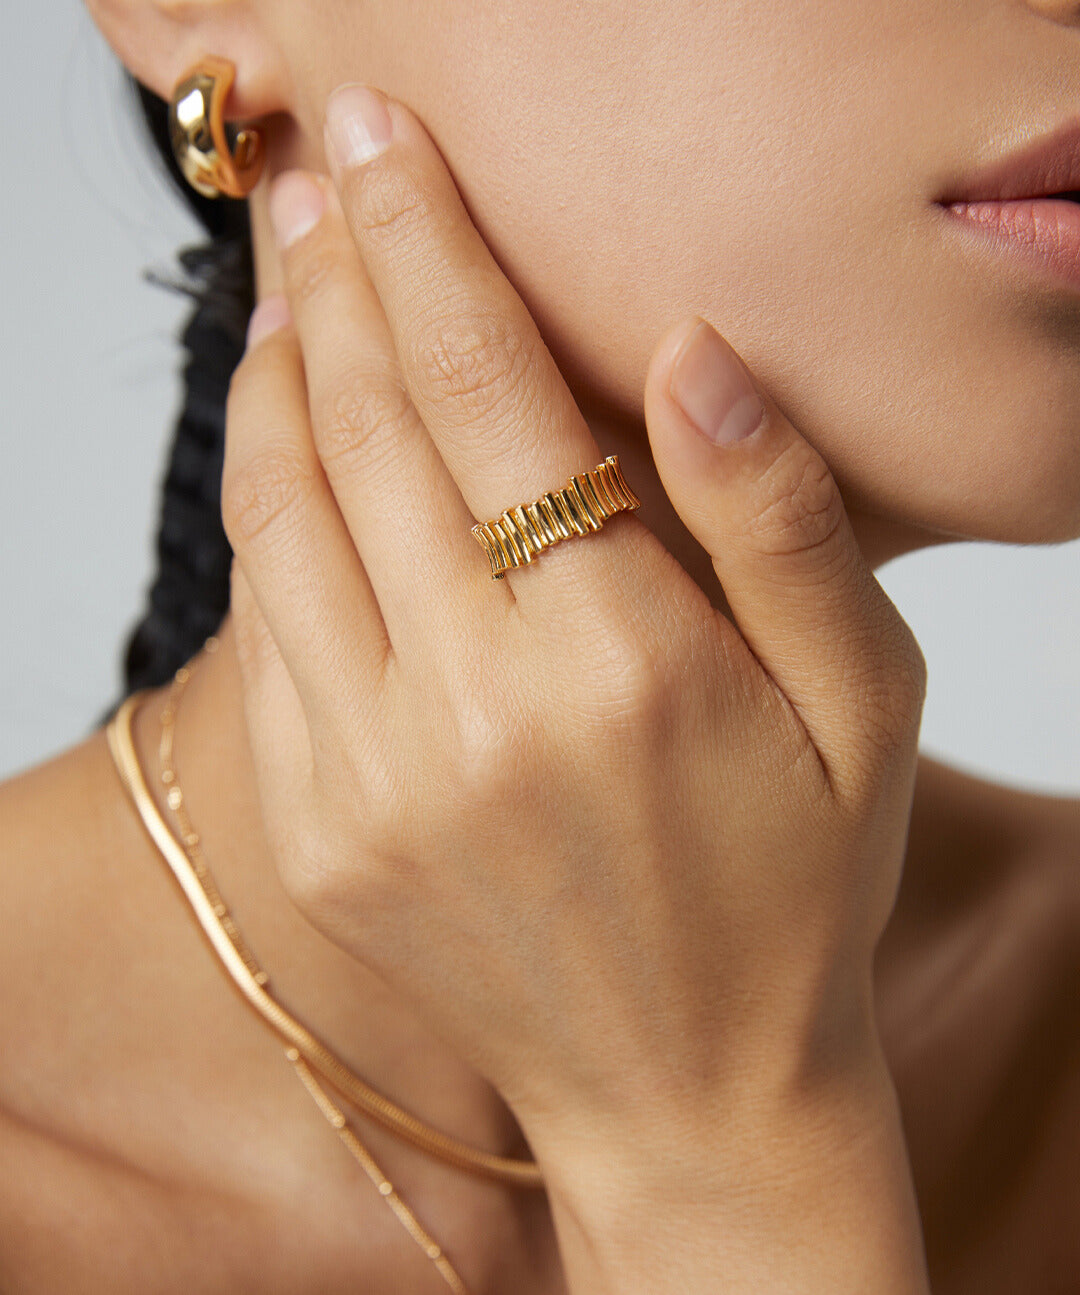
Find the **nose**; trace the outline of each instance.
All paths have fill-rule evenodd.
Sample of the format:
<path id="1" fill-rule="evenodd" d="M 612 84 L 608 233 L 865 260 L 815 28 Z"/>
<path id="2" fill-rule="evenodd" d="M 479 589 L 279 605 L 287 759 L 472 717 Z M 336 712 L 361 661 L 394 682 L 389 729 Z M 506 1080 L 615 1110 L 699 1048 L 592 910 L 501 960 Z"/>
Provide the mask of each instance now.
<path id="1" fill-rule="evenodd" d="M 1038 14 L 1056 22 L 1067 25 L 1080 26 L 1080 0 L 1023 0 L 1027 7 Z"/>

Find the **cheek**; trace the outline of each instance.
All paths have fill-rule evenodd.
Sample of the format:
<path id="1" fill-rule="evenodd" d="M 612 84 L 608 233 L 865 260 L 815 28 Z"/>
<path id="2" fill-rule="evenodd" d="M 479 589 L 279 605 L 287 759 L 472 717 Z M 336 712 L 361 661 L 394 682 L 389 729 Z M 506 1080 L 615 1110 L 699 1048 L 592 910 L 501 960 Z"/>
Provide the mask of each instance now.
<path id="1" fill-rule="evenodd" d="M 766 209 L 751 195 L 718 195 L 709 207 L 660 201 L 646 183 L 608 190 L 594 177 L 568 172 L 515 211 L 530 211 L 528 223 L 510 218 L 488 232 L 501 262 L 522 293 L 578 399 L 639 420 L 646 367 L 660 333 L 683 314 L 703 313 L 725 334 L 803 434 L 824 453 L 850 505 L 936 532 L 1010 542 L 1051 542 L 1080 537 L 1080 303 L 1061 303 L 1007 275 L 991 259 L 975 264 L 958 255 L 941 228 L 942 214 L 928 200 L 885 194 L 876 217 L 805 197 Z M 576 195 L 574 202 L 551 201 L 552 192 Z M 526 175 L 505 182 L 528 187 Z M 477 211 L 498 210 L 480 201 Z"/>
<path id="2" fill-rule="evenodd" d="M 710 158 L 687 145 L 680 156 L 656 139 L 644 167 L 639 141 L 622 138 L 613 122 L 607 136 L 620 150 L 620 166 L 578 149 L 477 180 L 475 210 L 490 217 L 486 236 L 529 306 L 579 401 L 606 406 L 638 421 L 646 367 L 660 333 L 685 313 L 702 313 L 722 330 L 799 429 L 824 453 L 850 505 L 934 532 L 1009 542 L 1051 542 L 1080 537 L 1080 304 L 1072 312 L 989 260 L 971 263 L 947 239 L 930 177 L 887 170 L 879 158 L 825 139 L 829 166 L 808 167 L 805 141 L 790 141 L 788 170 L 769 174 L 770 159 L 735 138 L 722 148 L 731 181 L 717 181 L 718 143 Z M 528 193 L 527 201 L 506 205 L 506 193 Z"/>
<path id="3" fill-rule="evenodd" d="M 400 0 L 392 41 L 366 9 L 372 79 L 416 109 L 443 150 L 481 235 L 524 299 L 577 397 L 639 422 L 645 371 L 658 337 L 677 318 L 696 311 L 714 322 L 834 470 L 850 505 L 946 533 L 1006 540 L 1062 539 L 1080 534 L 1078 335 L 987 265 L 970 265 L 945 241 L 932 199 L 948 169 L 967 162 L 986 101 L 987 66 L 1025 53 L 996 46 L 992 32 L 973 40 L 969 13 L 921 0 L 882 6 L 842 0 L 650 6 L 553 0 L 549 5 L 473 0 L 464 25 L 459 3 Z"/>

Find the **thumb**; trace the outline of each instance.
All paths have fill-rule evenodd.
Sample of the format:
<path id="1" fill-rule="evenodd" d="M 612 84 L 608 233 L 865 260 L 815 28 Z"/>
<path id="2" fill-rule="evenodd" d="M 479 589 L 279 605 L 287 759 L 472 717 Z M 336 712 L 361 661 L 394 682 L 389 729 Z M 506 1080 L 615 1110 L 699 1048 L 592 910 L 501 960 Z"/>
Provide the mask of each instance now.
<path id="1" fill-rule="evenodd" d="M 738 628 L 752 652 L 797 711 L 827 767 L 864 767 L 867 745 L 891 752 L 916 737 L 925 689 L 925 661 L 911 631 L 874 576 L 859 547 L 835 481 L 825 461 L 762 392 L 732 348 L 704 321 L 693 317 L 667 332 L 653 355 L 646 380 L 645 415 L 656 466 L 666 492 L 685 525 L 709 553 Z"/>

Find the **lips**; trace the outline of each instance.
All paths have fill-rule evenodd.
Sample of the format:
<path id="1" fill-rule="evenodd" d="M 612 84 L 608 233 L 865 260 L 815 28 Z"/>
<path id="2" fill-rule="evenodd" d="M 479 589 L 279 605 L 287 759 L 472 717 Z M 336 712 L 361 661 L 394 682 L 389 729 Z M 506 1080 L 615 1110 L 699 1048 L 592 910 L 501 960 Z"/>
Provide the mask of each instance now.
<path id="1" fill-rule="evenodd" d="M 951 203 L 948 210 L 957 216 L 980 225 L 987 231 L 1021 240 L 1035 246 L 1061 240 L 1070 234 L 1075 238 L 1075 232 L 1080 223 L 1080 208 L 1061 199 L 1033 199 L 989 200 Z"/>
<path id="2" fill-rule="evenodd" d="M 977 171 L 942 194 L 937 200 L 944 211 L 950 227 L 964 232 L 984 246 L 1029 263 L 1075 291 L 1080 289 L 1080 118 L 1074 118 L 1040 140 Z"/>
<path id="3" fill-rule="evenodd" d="M 1018 151 L 983 168 L 943 194 L 938 201 L 947 207 L 957 203 L 997 202 L 1055 196 L 1063 200 L 1080 201 L 1080 119 L 1073 119 L 1025 149 Z"/>

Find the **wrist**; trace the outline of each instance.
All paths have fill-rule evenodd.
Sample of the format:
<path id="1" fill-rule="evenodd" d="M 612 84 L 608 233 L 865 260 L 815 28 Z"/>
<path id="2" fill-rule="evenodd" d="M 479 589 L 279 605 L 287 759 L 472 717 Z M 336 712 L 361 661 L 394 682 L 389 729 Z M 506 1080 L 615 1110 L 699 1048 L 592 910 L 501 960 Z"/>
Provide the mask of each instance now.
<path id="1" fill-rule="evenodd" d="M 727 1018 L 722 1026 L 699 1028 L 679 1056 L 637 1037 L 629 1048 L 608 1049 L 603 1075 L 590 1072 L 570 1088 L 559 1075 L 557 1083 L 510 1101 L 536 1155 L 570 1171 L 577 1182 L 609 1174 L 617 1160 L 626 1183 L 641 1177 L 654 1186 L 671 1163 L 681 1180 L 700 1158 L 699 1171 L 713 1177 L 717 1170 L 716 1148 L 727 1147 L 729 1161 L 739 1163 L 739 1144 L 783 1129 L 795 1146 L 811 1138 L 816 1127 L 825 1126 L 832 1136 L 840 1112 L 892 1096 L 893 1088 L 878 1040 L 869 974 L 864 981 L 845 976 L 843 1001 L 835 994 L 827 1010 L 808 995 L 746 997 L 738 1019 Z"/>
<path id="2" fill-rule="evenodd" d="M 926 1295 L 927 1287 L 919 1223 L 895 1093 L 879 1049 L 854 1059 L 844 1074 L 785 1091 L 765 1089 L 756 1099 L 719 1105 L 690 1130 L 681 1117 L 669 1123 L 665 1142 L 661 1118 L 581 1132 L 573 1146 L 533 1141 L 545 1177 L 572 1295 L 685 1292 L 798 1291 L 803 1295 L 865 1291 Z"/>

